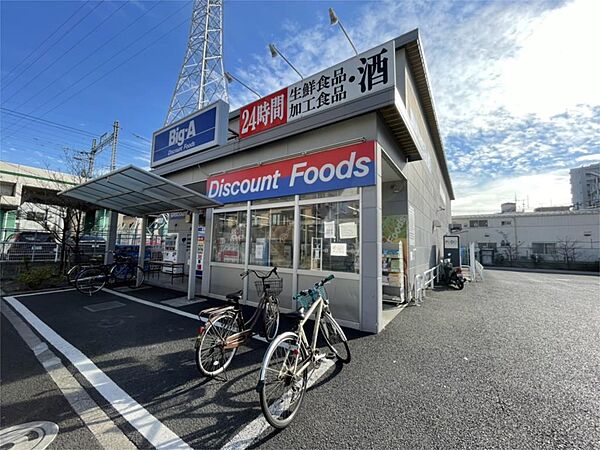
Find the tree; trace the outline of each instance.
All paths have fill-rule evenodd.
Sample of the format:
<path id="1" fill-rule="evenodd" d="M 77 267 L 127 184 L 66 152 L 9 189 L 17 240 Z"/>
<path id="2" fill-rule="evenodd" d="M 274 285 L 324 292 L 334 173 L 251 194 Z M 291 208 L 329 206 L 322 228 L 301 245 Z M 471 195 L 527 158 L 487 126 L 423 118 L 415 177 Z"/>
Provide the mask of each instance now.
<path id="1" fill-rule="evenodd" d="M 64 163 L 67 170 L 63 173 L 46 169 L 46 179 L 37 187 L 23 189 L 23 194 L 21 211 L 27 215 L 28 219 L 34 221 L 50 234 L 59 245 L 60 251 L 59 264 L 59 273 L 64 273 L 70 255 L 74 256 L 75 261 L 79 262 L 81 255 L 80 245 L 81 239 L 85 232 L 85 213 L 93 210 L 88 204 L 63 197 L 57 196 L 58 192 L 83 182 L 87 181 L 91 166 L 90 161 L 78 158 L 69 151 L 65 151 Z M 44 214 L 40 214 L 41 205 L 43 205 Z"/>
<path id="2" fill-rule="evenodd" d="M 556 246 L 556 253 L 559 258 L 566 262 L 568 268 L 570 267 L 571 263 L 575 262 L 578 257 L 578 252 L 577 241 L 571 240 L 566 235 L 564 238 L 557 241 Z"/>

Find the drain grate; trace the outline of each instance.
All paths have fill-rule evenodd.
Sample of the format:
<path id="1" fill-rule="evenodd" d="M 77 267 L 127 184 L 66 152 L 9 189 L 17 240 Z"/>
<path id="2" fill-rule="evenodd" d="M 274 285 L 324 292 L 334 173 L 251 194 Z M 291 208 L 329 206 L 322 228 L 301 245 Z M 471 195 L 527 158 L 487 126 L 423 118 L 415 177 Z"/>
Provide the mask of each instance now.
<path id="1" fill-rule="evenodd" d="M 105 302 L 87 306 L 84 306 L 84 310 L 85 309 L 91 312 L 97 312 L 109 310 L 118 308 L 126 306 L 124 303 L 117 301 L 108 301 L 110 302 Z"/>

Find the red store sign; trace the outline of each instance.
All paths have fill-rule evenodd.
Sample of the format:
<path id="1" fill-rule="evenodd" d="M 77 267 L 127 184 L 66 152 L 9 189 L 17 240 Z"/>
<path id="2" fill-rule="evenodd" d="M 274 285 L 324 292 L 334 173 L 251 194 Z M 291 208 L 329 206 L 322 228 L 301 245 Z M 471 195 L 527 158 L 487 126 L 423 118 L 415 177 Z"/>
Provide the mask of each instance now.
<path id="1" fill-rule="evenodd" d="M 240 138 L 244 138 L 260 132 L 287 123 L 287 87 L 281 90 L 259 100 L 243 107 L 240 110 L 240 125 L 239 130 Z"/>

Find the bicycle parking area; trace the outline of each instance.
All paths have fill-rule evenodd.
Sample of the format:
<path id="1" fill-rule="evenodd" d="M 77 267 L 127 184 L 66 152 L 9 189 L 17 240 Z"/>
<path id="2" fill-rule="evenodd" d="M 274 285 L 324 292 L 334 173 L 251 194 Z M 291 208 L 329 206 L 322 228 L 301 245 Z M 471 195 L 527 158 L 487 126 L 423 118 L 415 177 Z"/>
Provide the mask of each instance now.
<path id="1" fill-rule="evenodd" d="M 130 398 L 130 409 L 143 409 L 146 417 L 141 420 L 152 421 L 155 427 L 164 427 L 192 448 L 223 447 L 249 423 L 261 416 L 256 389 L 258 373 L 267 344 L 260 338 L 249 340 L 239 351 L 224 378 L 210 379 L 201 375 L 196 368 L 194 357 L 194 340 L 200 323 L 196 314 L 203 309 L 224 304 L 218 300 L 196 299 L 190 302 L 180 293 L 166 289 L 143 287 L 139 289 L 104 290 L 90 297 L 73 290 L 8 297 L 11 308 L 18 306 L 17 310 L 72 372 L 100 406 L 138 447 L 156 446 L 156 442 L 149 441 L 136 426 L 141 418 L 128 422 L 126 414 L 114 407 L 115 397 L 107 397 L 90 381 L 71 357 L 74 350 L 81 352 L 86 360 L 83 364 L 91 363 L 115 384 L 109 388 L 114 392 L 121 390 Z M 54 333 L 64 341 L 64 345 L 57 344 L 48 337 Z M 290 327 L 289 321 L 282 317 L 282 327 Z M 42 329 L 44 324 L 50 331 Z"/>

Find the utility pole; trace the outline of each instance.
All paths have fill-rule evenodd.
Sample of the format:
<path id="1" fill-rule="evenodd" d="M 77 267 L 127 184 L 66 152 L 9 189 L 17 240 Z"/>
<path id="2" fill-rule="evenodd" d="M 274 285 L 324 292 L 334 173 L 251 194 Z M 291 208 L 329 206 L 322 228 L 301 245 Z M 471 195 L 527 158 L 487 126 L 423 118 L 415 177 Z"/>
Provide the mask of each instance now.
<path id="1" fill-rule="evenodd" d="M 93 178 L 95 165 L 95 158 L 102 150 L 110 145 L 111 147 L 111 157 L 110 172 L 116 169 L 117 146 L 118 142 L 119 127 L 119 123 L 116 119 L 113 124 L 113 132 L 110 134 L 106 133 L 101 136 L 98 143 L 96 138 L 92 139 L 92 144 L 91 149 L 87 152 L 79 152 L 86 155 L 88 160 L 88 167 L 87 174 L 85 174 L 85 178 L 89 179 Z"/>
<path id="2" fill-rule="evenodd" d="M 119 129 L 119 123 L 116 119 L 113 124 L 112 146 L 111 159 L 111 163 L 110 170 L 113 171 L 116 169 L 116 162 L 117 148 Z"/>

